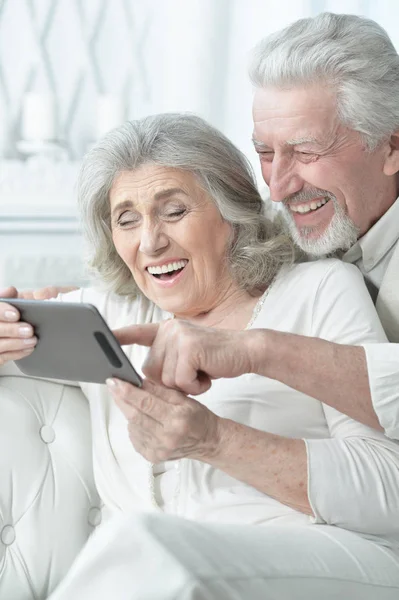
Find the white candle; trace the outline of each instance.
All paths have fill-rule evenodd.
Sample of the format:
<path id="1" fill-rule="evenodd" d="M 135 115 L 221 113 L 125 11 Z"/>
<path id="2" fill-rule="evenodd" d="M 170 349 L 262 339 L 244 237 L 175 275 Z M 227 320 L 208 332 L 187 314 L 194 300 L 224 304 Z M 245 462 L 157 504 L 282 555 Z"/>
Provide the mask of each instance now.
<path id="1" fill-rule="evenodd" d="M 124 122 L 126 117 L 125 112 L 125 107 L 123 99 L 120 96 L 109 94 L 98 96 L 97 103 L 96 137 L 96 139 L 99 139 L 109 131 L 114 128 L 119 126 Z"/>
<path id="2" fill-rule="evenodd" d="M 48 141 L 57 139 L 56 130 L 56 104 L 54 94 L 49 94 L 29 93 L 24 96 L 23 105 L 22 117 L 21 136 L 23 140 L 34 141 Z"/>

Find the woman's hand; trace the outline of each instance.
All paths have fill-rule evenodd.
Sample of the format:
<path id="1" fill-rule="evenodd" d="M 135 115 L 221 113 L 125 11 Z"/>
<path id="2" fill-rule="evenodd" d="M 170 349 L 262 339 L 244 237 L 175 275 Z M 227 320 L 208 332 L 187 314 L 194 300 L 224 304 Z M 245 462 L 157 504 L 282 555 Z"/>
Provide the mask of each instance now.
<path id="1" fill-rule="evenodd" d="M 130 439 L 136 451 L 149 461 L 153 463 L 169 460 L 184 458 L 190 458 L 208 462 L 218 453 L 220 430 L 222 420 L 203 405 L 178 391 L 145 380 L 141 389 L 128 383 L 115 379 L 107 380 L 108 387 L 116 402 L 128 421 L 128 428 Z"/>
<path id="2" fill-rule="evenodd" d="M 130 439 L 136 451 L 152 463 L 183 458 L 195 459 L 209 464 L 216 468 L 301 512 L 312 514 L 307 492 L 307 458 L 304 440 L 285 438 L 252 428 L 217 416 L 202 404 L 178 391 L 145 380 L 141 389 L 128 383 L 113 379 L 106 382 L 117 404 L 127 419 Z"/>
<path id="3" fill-rule="evenodd" d="M 33 328 L 30 324 L 20 321 L 20 312 L 10 304 L 6 302 L 0 302 L 0 366 L 10 361 L 18 360 L 31 354 L 37 343 Z M 78 288 L 72 287 L 60 287 L 51 286 L 35 290 L 18 292 L 15 287 L 9 287 L 0 291 L 0 298 L 16 298 L 40 300 L 54 298 L 60 293 L 64 293 Z"/>
<path id="4" fill-rule="evenodd" d="M 33 350 L 37 342 L 32 326 L 30 324 L 20 321 L 20 315 L 17 309 L 6 302 L 0 302 L 0 366 L 9 361 L 18 360 L 30 354 Z M 0 290 L 0 298 L 18 298 L 18 293 L 15 288 L 11 287 L 4 290 Z"/>

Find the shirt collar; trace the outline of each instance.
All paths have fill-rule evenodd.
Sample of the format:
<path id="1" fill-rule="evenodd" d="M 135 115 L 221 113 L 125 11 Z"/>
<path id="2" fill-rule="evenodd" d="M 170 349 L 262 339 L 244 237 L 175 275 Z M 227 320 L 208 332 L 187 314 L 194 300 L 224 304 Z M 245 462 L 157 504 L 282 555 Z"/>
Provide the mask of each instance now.
<path id="1" fill-rule="evenodd" d="M 346 262 L 355 263 L 359 258 L 363 257 L 363 265 L 366 272 L 371 271 L 388 252 L 399 239 L 399 197 L 388 210 L 345 254 L 342 259 Z"/>

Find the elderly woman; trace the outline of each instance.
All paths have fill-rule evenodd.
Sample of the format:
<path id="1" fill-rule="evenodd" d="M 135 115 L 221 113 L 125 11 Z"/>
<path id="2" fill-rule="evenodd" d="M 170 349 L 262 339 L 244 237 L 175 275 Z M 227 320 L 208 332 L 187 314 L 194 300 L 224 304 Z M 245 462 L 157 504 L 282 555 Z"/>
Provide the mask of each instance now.
<path id="1" fill-rule="evenodd" d="M 364 598 L 397 599 L 399 587 L 399 447 L 383 435 L 278 382 L 252 374 L 217 381 L 197 399 L 147 380 L 141 389 L 111 379 L 106 386 L 81 384 L 91 406 L 96 484 L 109 518 L 91 539 L 52 599 L 202 599 L 335 598 L 352 594 Z M 288 240 L 267 221 L 249 166 L 239 151 L 220 133 L 195 116 L 161 115 L 128 123 L 107 135 L 85 158 L 80 177 L 79 195 L 83 218 L 92 251 L 91 264 L 108 289 L 86 289 L 59 296 L 59 300 L 91 302 L 96 305 L 114 329 L 129 324 L 157 323 L 174 317 L 212 328 L 239 330 L 269 328 L 353 344 L 386 340 L 361 276 L 355 268 L 334 260 L 293 264 L 294 251 Z M 2 359 L 21 357 L 22 343 L 17 338 L 17 323 L 7 325 L 8 339 L 2 341 Z M 132 345 L 126 352 L 137 370 L 144 364 L 147 349 Z M 326 479 L 323 469 L 323 457 L 328 455 L 335 466 Z"/>

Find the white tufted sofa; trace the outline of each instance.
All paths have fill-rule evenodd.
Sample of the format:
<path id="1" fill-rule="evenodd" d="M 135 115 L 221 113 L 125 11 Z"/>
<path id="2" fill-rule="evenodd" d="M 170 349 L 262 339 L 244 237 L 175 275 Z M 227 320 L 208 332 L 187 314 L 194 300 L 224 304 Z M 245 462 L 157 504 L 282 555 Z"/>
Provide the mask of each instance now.
<path id="1" fill-rule="evenodd" d="M 91 449 L 91 435 L 88 404 L 80 388 L 60 382 L 51 382 L 22 376 L 14 365 L 0 368 L 0 600 L 44 600 L 61 580 L 93 529 L 101 520 L 101 505 L 93 480 Z"/>

